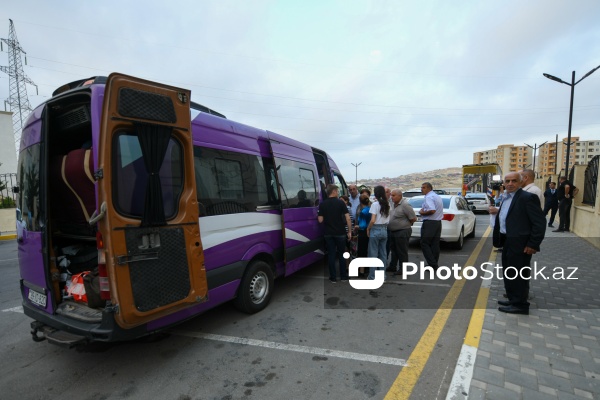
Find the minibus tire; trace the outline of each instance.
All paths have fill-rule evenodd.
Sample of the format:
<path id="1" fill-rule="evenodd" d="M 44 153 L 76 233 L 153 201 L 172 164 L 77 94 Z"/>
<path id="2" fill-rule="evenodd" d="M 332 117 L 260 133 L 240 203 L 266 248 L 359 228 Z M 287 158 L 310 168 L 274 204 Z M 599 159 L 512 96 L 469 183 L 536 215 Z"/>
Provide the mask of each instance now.
<path id="1" fill-rule="evenodd" d="M 266 307 L 271 299 L 274 283 L 273 273 L 269 264 L 260 260 L 258 260 L 251 263 L 244 274 L 238 290 L 238 294 L 234 301 L 234 306 L 245 313 L 252 314 L 260 311 Z"/>

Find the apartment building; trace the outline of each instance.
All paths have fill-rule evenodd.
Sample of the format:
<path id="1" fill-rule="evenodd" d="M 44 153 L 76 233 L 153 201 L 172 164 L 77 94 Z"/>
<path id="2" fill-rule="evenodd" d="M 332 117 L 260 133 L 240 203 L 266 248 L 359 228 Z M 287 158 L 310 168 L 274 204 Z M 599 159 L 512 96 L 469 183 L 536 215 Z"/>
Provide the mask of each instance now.
<path id="1" fill-rule="evenodd" d="M 497 163 L 500 167 L 503 173 L 520 170 L 526 168 L 532 168 L 533 160 L 533 153 L 532 149 L 525 145 L 520 146 L 516 146 L 513 144 L 504 144 L 497 147 L 498 148 L 473 153 L 473 164 L 490 163 Z"/>
<path id="2" fill-rule="evenodd" d="M 539 162 L 536 166 L 536 170 L 540 176 L 544 177 L 553 174 L 557 174 L 564 170 L 566 157 L 567 145 L 567 137 L 560 141 L 548 143 L 540 147 L 538 158 Z M 575 165 L 587 164 L 595 155 L 600 155 L 600 140 L 581 141 L 579 137 L 572 137 L 571 142 L 569 158 L 569 170 Z"/>

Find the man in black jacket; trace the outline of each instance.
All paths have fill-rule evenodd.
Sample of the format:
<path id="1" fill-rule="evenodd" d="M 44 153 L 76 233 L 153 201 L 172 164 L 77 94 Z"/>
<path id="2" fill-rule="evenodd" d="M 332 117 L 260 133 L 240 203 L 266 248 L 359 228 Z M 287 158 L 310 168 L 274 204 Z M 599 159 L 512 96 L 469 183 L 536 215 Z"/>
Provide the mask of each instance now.
<path id="1" fill-rule="evenodd" d="M 548 227 L 553 227 L 553 223 L 558 209 L 558 192 L 556 188 L 556 182 L 551 182 L 548 189 L 544 193 L 545 204 L 544 207 L 544 215 L 547 216 L 548 212 L 551 211 L 550 219 L 548 223 Z"/>
<path id="2" fill-rule="evenodd" d="M 504 274 L 504 283 L 508 301 L 498 301 L 499 311 L 508 313 L 523 314 L 529 314 L 529 304 L 528 300 L 531 258 L 533 254 L 540 250 L 540 245 L 544 238 L 546 221 L 540 205 L 538 196 L 524 191 L 520 188 L 521 180 L 520 174 L 512 171 L 505 176 L 504 185 L 506 189 L 506 195 L 500 208 L 497 212 L 493 235 L 494 246 L 503 248 L 502 253 L 502 262 Z"/>

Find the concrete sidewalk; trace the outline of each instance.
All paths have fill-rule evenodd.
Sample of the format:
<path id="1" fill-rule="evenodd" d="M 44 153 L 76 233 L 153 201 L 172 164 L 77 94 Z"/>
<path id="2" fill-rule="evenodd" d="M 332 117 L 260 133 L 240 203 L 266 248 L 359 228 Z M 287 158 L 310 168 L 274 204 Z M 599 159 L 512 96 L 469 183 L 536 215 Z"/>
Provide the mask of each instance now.
<path id="1" fill-rule="evenodd" d="M 550 279 L 540 279 L 530 282 L 530 315 L 506 314 L 498 311 L 497 300 L 504 300 L 503 282 L 495 278 L 491 281 L 482 330 L 476 349 L 472 349 L 467 362 L 463 361 L 460 369 L 458 364 L 454 376 L 463 383 L 454 386 L 448 394 L 449 399 L 599 399 L 600 393 L 600 250 L 572 233 L 553 233 L 554 228 L 547 228 L 546 236 L 540 252 L 533 257 L 539 269 L 546 265 L 544 275 Z M 564 278 L 573 273 L 570 280 L 560 280 L 552 278 L 553 272 L 565 270 Z M 501 264 L 499 252 L 496 263 Z"/>

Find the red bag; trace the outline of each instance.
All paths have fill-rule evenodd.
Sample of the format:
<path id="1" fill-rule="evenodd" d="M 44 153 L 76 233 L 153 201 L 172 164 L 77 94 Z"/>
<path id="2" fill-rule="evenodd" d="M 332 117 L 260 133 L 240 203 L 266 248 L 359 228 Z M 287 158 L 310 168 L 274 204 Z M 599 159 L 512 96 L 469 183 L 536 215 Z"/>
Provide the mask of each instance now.
<path id="1" fill-rule="evenodd" d="M 85 271 L 78 274 L 72 276 L 71 281 L 71 285 L 68 287 L 67 292 L 70 295 L 72 295 L 75 301 L 80 302 L 87 303 L 87 297 L 84 282 L 84 277 L 90 273 L 89 271 Z"/>

